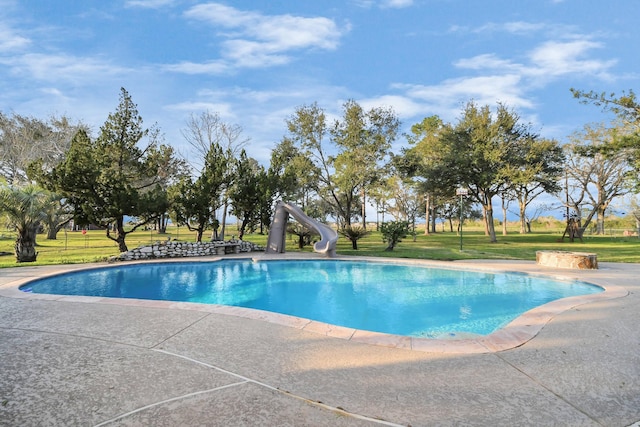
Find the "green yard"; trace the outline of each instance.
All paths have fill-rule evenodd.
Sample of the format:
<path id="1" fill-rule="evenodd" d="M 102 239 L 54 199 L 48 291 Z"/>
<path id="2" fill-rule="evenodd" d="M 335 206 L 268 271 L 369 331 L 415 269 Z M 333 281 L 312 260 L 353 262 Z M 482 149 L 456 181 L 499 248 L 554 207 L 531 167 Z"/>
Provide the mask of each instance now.
<path id="1" fill-rule="evenodd" d="M 350 255 L 448 260 L 469 259 L 512 259 L 535 260 L 536 250 L 559 250 L 593 252 L 597 254 L 599 262 L 617 262 L 640 263 L 640 239 L 636 237 L 624 237 L 621 232 L 604 236 L 587 236 L 582 240 L 571 243 L 566 239 L 562 242 L 562 228 L 544 230 L 522 235 L 513 230 L 506 236 L 498 235 L 498 243 L 491 244 L 479 226 L 469 226 L 463 233 L 463 250 L 460 252 L 460 237 L 455 233 L 440 231 L 436 234 L 424 235 L 423 229 L 418 231 L 414 242 L 413 237 L 408 236 L 391 252 L 384 252 L 386 246 L 382 241 L 379 233 L 373 232 L 358 242 L 359 251 L 351 250 L 351 243 L 342 236 L 338 242 L 337 254 Z M 5 230 L 0 235 L 0 267 L 92 262 L 103 261 L 118 253 L 116 244 L 105 237 L 104 231 L 88 231 L 85 236 L 80 232 L 59 232 L 56 240 L 46 240 L 44 235 L 38 235 L 38 260 L 34 263 L 17 264 L 13 254 L 14 234 Z M 194 241 L 194 234 L 189 232 L 184 228 L 170 228 L 168 234 L 159 234 L 153 231 L 138 231 L 127 236 L 127 245 L 131 248 L 157 241 L 166 241 L 170 238 L 185 241 Z M 244 239 L 265 246 L 267 235 L 249 234 Z M 296 242 L 292 237 L 287 243 L 287 252 L 297 251 Z M 227 230 L 227 237 L 231 237 L 236 230 L 233 226 Z M 305 247 L 304 251 L 312 251 L 312 247 Z"/>

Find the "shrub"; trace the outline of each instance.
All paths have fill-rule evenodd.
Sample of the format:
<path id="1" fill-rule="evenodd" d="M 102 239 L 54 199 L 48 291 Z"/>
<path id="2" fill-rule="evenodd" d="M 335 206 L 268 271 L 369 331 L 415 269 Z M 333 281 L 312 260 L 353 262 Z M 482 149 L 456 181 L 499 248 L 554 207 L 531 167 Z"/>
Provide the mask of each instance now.
<path id="1" fill-rule="evenodd" d="M 402 241 L 402 238 L 406 237 L 409 233 L 409 223 L 405 221 L 392 221 L 381 224 L 381 231 L 383 238 L 383 242 L 387 243 L 387 247 L 384 251 L 392 251 L 397 244 Z"/>
<path id="2" fill-rule="evenodd" d="M 351 241 L 352 245 L 352 249 L 357 250 L 357 240 L 371 233 L 364 228 L 365 227 L 359 226 L 346 226 L 340 230 L 339 229 L 339 233 L 346 238 Z"/>

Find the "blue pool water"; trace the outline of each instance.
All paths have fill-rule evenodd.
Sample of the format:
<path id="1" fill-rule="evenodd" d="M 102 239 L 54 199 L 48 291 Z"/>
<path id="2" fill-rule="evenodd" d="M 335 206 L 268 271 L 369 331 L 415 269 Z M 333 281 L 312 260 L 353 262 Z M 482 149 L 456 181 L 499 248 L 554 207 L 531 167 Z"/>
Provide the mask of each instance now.
<path id="1" fill-rule="evenodd" d="M 19 288 L 26 292 L 179 301 L 236 306 L 265 310 L 358 329 L 408 336 L 431 338 L 464 334 L 487 335 L 499 329 L 523 313 L 535 307 L 560 298 L 602 292 L 602 288 L 584 283 L 559 281 L 515 273 L 486 273 L 402 265 L 383 262 L 363 262 L 331 260 L 277 261 L 227 260 L 215 262 L 181 262 L 126 265 L 74 272 L 33 281 Z"/>

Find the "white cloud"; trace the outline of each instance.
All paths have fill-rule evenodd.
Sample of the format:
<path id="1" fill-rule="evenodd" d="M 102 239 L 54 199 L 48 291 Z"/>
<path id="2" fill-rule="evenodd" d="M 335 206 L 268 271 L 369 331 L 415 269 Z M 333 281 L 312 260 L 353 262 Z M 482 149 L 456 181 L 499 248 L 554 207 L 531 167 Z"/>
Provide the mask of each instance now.
<path id="1" fill-rule="evenodd" d="M 170 6 L 177 2 L 175 0 L 125 0 L 125 7 L 138 7 L 143 8 L 156 9 L 161 8 L 166 6 Z"/>
<path id="2" fill-rule="evenodd" d="M 221 63 L 226 62 L 229 67 L 244 67 L 249 68 L 268 67 L 289 63 L 292 59 L 291 54 L 296 51 L 317 49 L 328 50 L 336 50 L 341 37 L 349 28 L 340 28 L 333 20 L 322 17 L 314 17 L 310 18 L 290 15 L 264 15 L 258 12 L 244 11 L 218 3 L 208 3 L 194 6 L 185 12 L 186 17 L 193 20 L 203 21 L 218 29 L 217 36 L 222 38 L 222 60 L 212 61 L 199 69 L 191 63 L 183 63 L 190 66 L 169 66 L 175 71 L 207 73 L 220 72 L 224 67 Z M 219 65 L 211 68 L 212 63 Z"/>
<path id="3" fill-rule="evenodd" d="M 25 47 L 31 44 L 31 41 L 29 39 L 16 34 L 15 31 L 2 23 L 0 23 L 0 52 L 10 51 L 20 49 Z"/>
<path id="4" fill-rule="evenodd" d="M 591 75 L 606 79 L 612 78 L 609 71 L 617 62 L 614 60 L 608 60 L 586 59 L 585 57 L 588 51 L 602 47 L 601 43 L 585 40 L 574 40 L 567 42 L 548 41 L 537 47 L 530 52 L 529 57 L 533 67 L 530 71 L 534 74 L 543 77 L 557 76 L 569 74 L 574 74 Z"/>
<path id="5" fill-rule="evenodd" d="M 495 53 L 487 53 L 457 60 L 452 64 L 466 75 L 445 80 L 432 84 L 395 84 L 390 88 L 400 93 L 366 100 L 365 102 L 372 105 L 391 104 L 401 117 L 410 118 L 437 114 L 447 121 L 455 120 L 466 103 L 471 100 L 481 105 L 495 106 L 499 102 L 517 110 L 521 110 L 534 122 L 540 120 L 535 113 L 538 104 L 532 94 L 554 81 L 567 78 L 590 77 L 598 79 L 613 79 L 611 69 L 616 64 L 616 60 L 605 60 L 593 57 L 592 51 L 602 48 L 602 44 L 592 40 L 588 37 L 574 35 L 569 38 L 565 35 L 556 40 L 547 40 L 521 53 L 518 57 L 504 58 Z M 535 31 L 539 26 L 520 24 L 501 27 L 505 31 L 518 32 Z"/>
<path id="6" fill-rule="evenodd" d="M 476 70 L 484 70 L 488 69 L 493 70 L 517 70 L 521 68 L 521 65 L 508 60 L 501 59 L 494 54 L 484 54 L 469 58 L 464 58 L 454 62 L 454 67 Z"/>
<path id="7" fill-rule="evenodd" d="M 536 23 L 521 21 L 512 21 L 514 22 L 496 23 L 489 23 L 477 28 L 470 30 L 474 33 L 497 32 L 504 32 L 517 35 L 525 35 L 542 31 L 548 28 L 547 24 L 541 23 Z"/>
<path id="8" fill-rule="evenodd" d="M 162 68 L 168 71 L 186 74 L 220 74 L 228 71 L 228 64 L 221 61 L 210 61 L 202 63 L 197 63 L 186 61 L 180 62 L 181 63 L 163 65 Z"/>
<path id="9" fill-rule="evenodd" d="M 330 50 L 336 48 L 342 33 L 334 21 L 323 17 L 308 18 L 289 15 L 281 15 L 269 16 L 254 12 L 241 11 L 231 7 L 215 3 L 196 5 L 184 13 L 188 18 L 201 20 L 217 26 L 228 28 L 235 31 L 225 35 L 232 40 L 243 40 L 247 38 L 257 43 L 267 46 L 269 50 L 274 52 L 305 48 L 318 48 Z"/>
<path id="10" fill-rule="evenodd" d="M 381 2 L 381 7 L 384 8 L 402 8 L 409 7 L 413 5 L 413 0 L 385 0 Z"/>
<path id="11" fill-rule="evenodd" d="M 521 77 L 516 74 L 508 74 L 473 77 L 466 77 L 446 80 L 436 85 L 393 85 L 397 88 L 403 89 L 406 95 L 413 100 L 424 104 L 430 109 L 450 111 L 457 110 L 471 99 L 482 105 L 494 105 L 498 102 L 502 102 L 514 108 L 532 108 L 533 104 L 525 95 L 521 82 Z"/>
<path id="12" fill-rule="evenodd" d="M 369 9 L 377 5 L 380 9 L 395 8 L 403 8 L 412 6 L 414 4 L 414 0 L 353 0 L 353 3 L 357 6 L 362 8 Z"/>
<path id="13" fill-rule="evenodd" d="M 519 36 L 537 36 L 540 34 L 547 37 L 571 37 L 575 35 L 576 27 L 569 25 L 550 24 L 543 22 L 511 21 L 498 23 L 493 21 L 477 27 L 472 27 L 457 25 L 453 25 L 449 28 L 449 32 L 453 33 L 468 34 L 480 34 L 503 33 Z"/>
<path id="14" fill-rule="evenodd" d="M 62 80 L 76 83 L 80 81 L 93 81 L 126 73 L 131 70 L 113 65 L 98 58 L 86 58 L 63 54 L 53 55 L 34 53 L 4 59 L 0 57 L 0 63 L 8 66 L 12 74 L 23 75 L 27 75 L 39 80 L 57 82 Z"/>
<path id="15" fill-rule="evenodd" d="M 520 76 L 520 83 L 523 91 L 528 91 L 535 87 L 546 86 L 549 82 L 568 75 L 575 76 L 590 76 L 610 81 L 612 77 L 610 70 L 616 64 L 616 60 L 605 60 L 589 58 L 589 54 L 592 50 L 602 48 L 602 44 L 585 38 L 575 38 L 568 41 L 558 41 L 552 40 L 546 41 L 534 47 L 523 55 L 521 63 L 510 59 L 504 59 L 493 53 L 479 55 L 469 58 L 460 59 L 454 63 L 456 67 L 475 71 L 479 74 L 487 73 L 507 76 L 516 75 Z"/>

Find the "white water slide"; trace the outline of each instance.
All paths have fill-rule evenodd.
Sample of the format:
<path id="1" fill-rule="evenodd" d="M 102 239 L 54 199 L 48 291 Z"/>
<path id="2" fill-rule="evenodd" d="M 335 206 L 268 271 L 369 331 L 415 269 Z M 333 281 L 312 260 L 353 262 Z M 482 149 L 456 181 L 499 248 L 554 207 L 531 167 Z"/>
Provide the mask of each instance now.
<path id="1" fill-rule="evenodd" d="M 276 205 L 275 214 L 269 232 L 267 243 L 266 253 L 284 253 L 285 249 L 287 224 L 289 215 L 293 216 L 298 222 L 307 227 L 316 231 L 322 239 L 314 244 L 314 251 L 330 257 L 336 256 L 335 249 L 338 236 L 336 231 L 330 227 L 322 223 L 307 216 L 298 206 L 280 201 Z"/>

